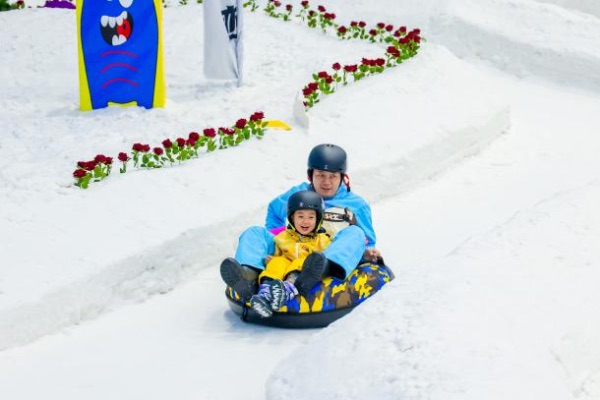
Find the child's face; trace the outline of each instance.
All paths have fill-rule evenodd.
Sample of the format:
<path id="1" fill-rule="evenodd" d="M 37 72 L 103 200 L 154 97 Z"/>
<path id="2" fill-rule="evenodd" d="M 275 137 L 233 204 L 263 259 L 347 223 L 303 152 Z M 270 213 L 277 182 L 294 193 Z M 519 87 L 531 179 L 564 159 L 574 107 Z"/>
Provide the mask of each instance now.
<path id="1" fill-rule="evenodd" d="M 307 235 L 311 233 L 315 230 L 317 221 L 317 215 L 315 210 L 296 210 L 293 215 L 293 223 L 295 228 L 299 233 L 303 235 Z"/>

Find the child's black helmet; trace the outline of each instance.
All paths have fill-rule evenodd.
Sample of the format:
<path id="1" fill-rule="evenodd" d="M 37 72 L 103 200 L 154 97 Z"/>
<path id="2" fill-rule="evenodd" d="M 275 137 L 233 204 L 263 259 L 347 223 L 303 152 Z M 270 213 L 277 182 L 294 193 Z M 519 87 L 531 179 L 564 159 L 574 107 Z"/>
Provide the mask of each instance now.
<path id="1" fill-rule="evenodd" d="M 316 227 L 319 228 L 322 222 L 325 207 L 324 202 L 321 196 L 315 192 L 306 190 L 307 191 L 300 191 L 293 194 L 289 197 L 287 204 L 287 215 L 289 223 L 293 226 L 293 213 L 298 210 L 312 210 L 316 211 L 317 217 L 317 222 Z"/>
<path id="2" fill-rule="evenodd" d="M 347 170 L 347 156 L 345 151 L 339 146 L 332 144 L 321 144 L 314 147 L 310 153 L 308 159 L 308 173 L 312 178 L 312 172 L 314 169 L 345 174 Z"/>

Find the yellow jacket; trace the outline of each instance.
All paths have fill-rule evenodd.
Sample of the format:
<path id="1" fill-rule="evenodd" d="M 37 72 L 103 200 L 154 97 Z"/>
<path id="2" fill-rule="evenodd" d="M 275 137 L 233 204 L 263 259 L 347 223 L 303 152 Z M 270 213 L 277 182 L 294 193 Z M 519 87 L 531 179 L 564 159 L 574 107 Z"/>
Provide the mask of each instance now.
<path id="1" fill-rule="evenodd" d="M 276 235 L 274 239 L 276 247 L 276 249 L 274 256 L 282 256 L 290 260 L 294 260 L 300 258 L 304 258 L 314 251 L 322 252 L 331 243 L 331 239 L 325 232 L 316 234 L 312 236 L 303 236 L 297 233 L 294 229 L 289 228 Z"/>

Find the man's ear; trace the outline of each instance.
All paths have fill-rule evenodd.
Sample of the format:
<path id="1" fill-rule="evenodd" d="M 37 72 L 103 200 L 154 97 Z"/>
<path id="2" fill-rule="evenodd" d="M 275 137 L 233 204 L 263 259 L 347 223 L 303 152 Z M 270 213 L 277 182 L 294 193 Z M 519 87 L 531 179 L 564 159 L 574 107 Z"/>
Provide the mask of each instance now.
<path id="1" fill-rule="evenodd" d="M 307 175 L 308 181 L 312 183 L 312 177 L 314 170 L 310 168 L 307 171 Z"/>

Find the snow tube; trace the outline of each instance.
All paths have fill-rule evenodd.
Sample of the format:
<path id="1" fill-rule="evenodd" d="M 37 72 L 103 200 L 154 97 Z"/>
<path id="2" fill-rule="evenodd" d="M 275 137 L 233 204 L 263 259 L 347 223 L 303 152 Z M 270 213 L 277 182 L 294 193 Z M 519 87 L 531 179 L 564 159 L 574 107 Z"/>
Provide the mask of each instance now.
<path id="1" fill-rule="evenodd" d="M 245 321 L 262 325 L 286 328 L 315 328 L 324 327 L 350 312 L 357 306 L 380 290 L 386 283 L 395 278 L 392 272 L 386 265 L 367 262 L 361 263 L 345 280 L 328 277 L 312 288 L 307 298 L 299 296 L 289 301 L 286 306 L 276 312 L 269 318 L 263 318 L 248 306 L 250 304 L 243 304 L 235 291 L 227 286 L 226 295 L 231 309 Z"/>

